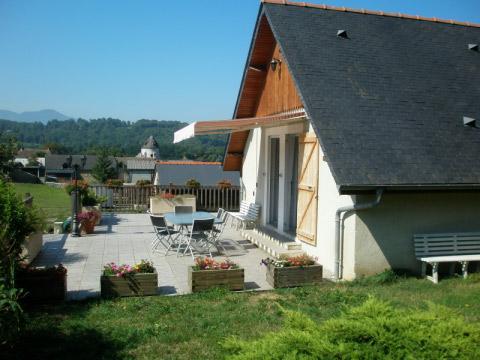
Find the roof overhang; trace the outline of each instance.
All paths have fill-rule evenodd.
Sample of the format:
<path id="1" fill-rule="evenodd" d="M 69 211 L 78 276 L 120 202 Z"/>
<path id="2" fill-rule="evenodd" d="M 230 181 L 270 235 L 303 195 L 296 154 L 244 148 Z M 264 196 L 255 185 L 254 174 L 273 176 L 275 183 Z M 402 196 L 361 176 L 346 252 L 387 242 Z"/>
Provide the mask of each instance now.
<path id="1" fill-rule="evenodd" d="M 266 128 L 271 127 L 281 126 L 306 120 L 306 114 L 304 108 L 299 108 L 273 115 L 260 117 L 254 117 L 230 120 L 208 121 L 195 122 L 179 130 L 174 133 L 174 144 L 199 135 L 226 134 L 248 130 L 260 127 Z"/>
<path id="2" fill-rule="evenodd" d="M 470 191 L 480 191 L 480 184 L 383 184 L 375 185 L 341 185 L 337 187 L 340 195 L 351 195 L 371 193 L 375 192 L 377 189 L 381 188 L 389 192 L 402 192 L 406 193 L 427 192 L 447 192 Z"/>

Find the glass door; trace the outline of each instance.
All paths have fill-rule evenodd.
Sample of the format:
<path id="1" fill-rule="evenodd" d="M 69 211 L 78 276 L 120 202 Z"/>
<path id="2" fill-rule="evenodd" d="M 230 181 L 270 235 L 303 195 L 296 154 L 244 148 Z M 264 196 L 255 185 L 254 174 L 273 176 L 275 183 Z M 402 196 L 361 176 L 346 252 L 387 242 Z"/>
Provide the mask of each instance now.
<path id="1" fill-rule="evenodd" d="M 270 154 L 269 159 L 270 159 L 269 170 L 269 210 L 268 223 L 276 228 L 278 225 L 278 209 L 279 187 L 280 144 L 279 138 L 273 138 L 273 137 L 269 139 L 269 150 Z"/>

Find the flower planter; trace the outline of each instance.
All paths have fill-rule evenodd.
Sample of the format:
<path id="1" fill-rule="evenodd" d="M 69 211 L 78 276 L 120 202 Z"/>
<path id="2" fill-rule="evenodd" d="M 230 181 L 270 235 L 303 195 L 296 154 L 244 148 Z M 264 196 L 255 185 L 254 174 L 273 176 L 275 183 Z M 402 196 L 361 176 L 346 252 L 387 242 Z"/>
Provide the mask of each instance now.
<path id="1" fill-rule="evenodd" d="M 230 290 L 244 290 L 244 269 L 240 268 L 224 270 L 194 270 L 193 267 L 189 267 L 188 278 L 188 282 L 191 292 L 197 292 L 216 287 L 224 287 Z"/>
<path id="2" fill-rule="evenodd" d="M 82 212 L 85 212 L 90 211 L 95 213 L 96 214 L 95 225 L 100 225 L 102 216 L 102 215 L 99 204 L 95 206 L 83 206 L 82 208 Z"/>
<path id="3" fill-rule="evenodd" d="M 277 288 L 293 287 L 306 285 L 317 284 L 322 281 L 322 265 L 318 264 L 306 266 L 276 267 L 272 264 L 267 265 L 266 280 L 272 287 Z"/>
<path id="4" fill-rule="evenodd" d="M 157 295 L 158 274 L 156 273 L 142 273 L 130 274 L 126 276 L 121 276 L 119 277 L 114 275 L 110 276 L 102 275 L 100 280 L 101 284 L 101 296 L 105 298 L 118 297 L 140 296 Z"/>
<path id="5" fill-rule="evenodd" d="M 93 234 L 94 232 L 95 226 L 95 222 L 93 221 L 82 221 L 80 227 L 80 231 L 85 234 Z"/>
<path id="6" fill-rule="evenodd" d="M 18 273 L 16 277 L 16 287 L 24 289 L 25 293 L 23 300 L 28 303 L 60 302 L 65 300 L 67 287 L 67 275 L 58 273 L 39 274 L 33 273 Z"/>

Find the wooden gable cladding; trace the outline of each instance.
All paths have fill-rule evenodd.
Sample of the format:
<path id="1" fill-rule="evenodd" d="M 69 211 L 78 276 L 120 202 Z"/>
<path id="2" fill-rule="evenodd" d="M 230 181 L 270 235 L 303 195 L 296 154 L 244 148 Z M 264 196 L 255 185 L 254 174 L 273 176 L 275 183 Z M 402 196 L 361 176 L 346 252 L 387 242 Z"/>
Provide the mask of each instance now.
<path id="1" fill-rule="evenodd" d="M 298 108 L 303 107 L 294 82 L 280 49 L 275 39 L 265 16 L 262 16 L 258 24 L 257 32 L 252 47 L 250 57 L 239 96 L 235 115 L 236 119 L 251 117 L 271 115 Z M 240 171 L 242 166 L 244 149 L 249 135 L 249 131 L 234 132 L 230 135 L 224 162 L 224 171 Z M 271 67 L 270 63 L 272 59 L 281 60 L 274 71 Z"/>

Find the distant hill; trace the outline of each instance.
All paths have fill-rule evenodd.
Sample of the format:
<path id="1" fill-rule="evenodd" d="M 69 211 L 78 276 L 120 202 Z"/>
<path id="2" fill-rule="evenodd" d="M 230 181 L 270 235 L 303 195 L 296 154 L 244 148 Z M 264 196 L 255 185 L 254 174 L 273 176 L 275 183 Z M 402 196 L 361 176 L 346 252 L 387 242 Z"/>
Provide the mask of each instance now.
<path id="1" fill-rule="evenodd" d="M 138 154 L 141 146 L 150 135 L 154 136 L 159 144 L 160 158 L 166 160 L 176 160 L 185 158 L 193 160 L 216 161 L 222 161 L 226 142 L 226 135 L 202 136 L 187 140 L 177 144 L 173 144 L 173 132 L 189 124 L 177 121 L 140 120 L 132 122 L 109 118 L 87 120 L 81 119 L 74 120 L 52 121 L 45 123 L 31 123 L 6 120 L 0 120 L 0 133 L 8 134 L 14 136 L 21 146 L 28 148 L 43 148 L 48 147 L 55 153 L 68 154 L 97 154 L 101 148 L 108 148 L 111 155 L 120 156 L 134 156 Z"/>
<path id="2" fill-rule="evenodd" d="M 48 109 L 36 111 L 29 111 L 18 113 L 12 111 L 4 110 L 0 109 L 0 119 L 22 122 L 40 122 L 45 123 L 51 120 L 67 120 L 72 118 L 57 111 L 52 109 Z"/>

